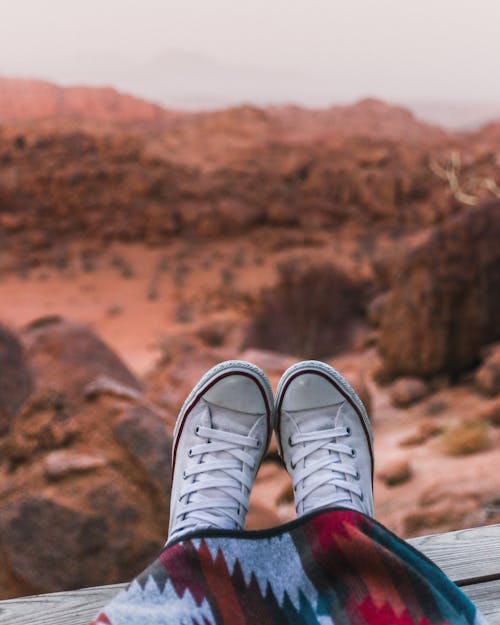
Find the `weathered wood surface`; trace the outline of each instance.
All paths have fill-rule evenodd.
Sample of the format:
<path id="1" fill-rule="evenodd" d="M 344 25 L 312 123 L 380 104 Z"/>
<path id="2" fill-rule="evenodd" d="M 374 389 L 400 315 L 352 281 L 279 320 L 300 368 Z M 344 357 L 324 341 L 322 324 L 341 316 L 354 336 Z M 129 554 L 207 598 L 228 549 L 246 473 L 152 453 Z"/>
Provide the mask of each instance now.
<path id="1" fill-rule="evenodd" d="M 407 541 L 440 566 L 452 580 L 460 586 L 500 577 L 500 525 L 493 525 L 462 530 L 441 534 L 432 535 L 411 539 Z"/>
<path id="2" fill-rule="evenodd" d="M 410 539 L 410 543 L 439 565 L 454 582 L 461 586 L 463 590 L 485 615 L 491 625 L 500 625 L 500 525 L 496 525 Z M 114 585 L 14 599 L 0 602 L 0 625 L 87 625 L 97 613 L 125 584 Z"/>
<path id="3" fill-rule="evenodd" d="M 5 625 L 88 625 L 100 610 L 125 584 L 88 588 L 74 591 L 53 593 L 28 597 L 23 597 L 5 601 L 0 601 L 0 624 Z"/>
<path id="4" fill-rule="evenodd" d="M 488 621 L 489 625 L 500 625 L 500 579 L 466 586 L 461 588 L 473 602 L 481 611 Z"/>

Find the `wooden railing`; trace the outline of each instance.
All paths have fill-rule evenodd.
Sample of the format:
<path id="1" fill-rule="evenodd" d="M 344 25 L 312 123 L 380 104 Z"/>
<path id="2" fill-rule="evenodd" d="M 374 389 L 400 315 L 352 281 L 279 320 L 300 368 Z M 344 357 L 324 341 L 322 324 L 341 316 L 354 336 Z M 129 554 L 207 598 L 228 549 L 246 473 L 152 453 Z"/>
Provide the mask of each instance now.
<path id="1" fill-rule="evenodd" d="M 500 625 L 500 524 L 414 538 L 407 541 L 433 560 L 464 591 L 483 613 L 491 625 Z M 125 584 L 98 587 L 26 597 L 0 601 L 0 625 L 88 625 L 97 613 Z"/>

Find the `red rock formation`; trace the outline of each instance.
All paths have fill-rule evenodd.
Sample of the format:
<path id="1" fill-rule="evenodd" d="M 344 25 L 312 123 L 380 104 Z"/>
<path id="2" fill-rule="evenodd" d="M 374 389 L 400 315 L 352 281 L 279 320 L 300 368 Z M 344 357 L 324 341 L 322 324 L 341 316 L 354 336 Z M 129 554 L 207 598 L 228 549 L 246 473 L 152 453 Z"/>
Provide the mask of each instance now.
<path id="1" fill-rule="evenodd" d="M 393 283 L 392 289 L 384 300 L 380 326 L 379 346 L 386 372 L 392 375 L 429 376 L 440 372 L 457 373 L 478 363 L 481 347 L 500 337 L 500 310 L 498 303 L 500 288 L 500 249 L 498 242 L 500 235 L 500 202 L 493 202 L 469 210 L 434 230 L 428 240 L 411 252 L 405 260 Z"/>
<path id="2" fill-rule="evenodd" d="M 373 98 L 367 98 L 353 104 L 333 106 L 322 110 L 309 110 L 294 106 L 272 108 L 271 112 L 285 132 L 300 140 L 323 140 L 338 137 L 349 137 L 356 136 L 371 140 L 375 139 L 402 140 L 415 144 L 428 143 L 439 143 L 447 139 L 448 133 L 438 127 L 427 124 L 419 120 L 407 109 L 389 104 Z"/>
<path id="3" fill-rule="evenodd" d="M 170 484 L 170 439 L 162 417 L 142 400 L 139 383 L 114 354 L 90 331 L 77 325 L 55 320 L 27 330 L 24 335 L 28 361 L 34 373 L 35 390 L 11 420 L 9 432 L 0 433 L 0 566 L 2 582 L 0 597 L 68 589 L 127 580 L 145 567 L 164 542 L 168 525 L 168 503 Z M 88 385 L 96 378 L 102 382 Z"/>
<path id="4" fill-rule="evenodd" d="M 494 396 L 500 394 L 500 345 L 494 345 L 490 350 L 481 366 L 478 369 L 475 374 L 475 382 L 478 390 L 488 396 Z"/>
<path id="5" fill-rule="evenodd" d="M 0 324 L 0 436 L 8 431 L 12 420 L 32 391 L 32 375 L 27 362 L 22 344 L 16 334 Z"/>
<path id="6" fill-rule="evenodd" d="M 378 328 L 368 340 L 362 319 L 343 348 L 357 347 L 331 362 L 352 382 L 373 419 L 378 457 L 385 463 L 416 452 L 411 481 L 389 486 L 376 476 L 378 518 L 396 531 L 427 533 L 498 520 L 498 403 L 469 383 L 446 388 L 445 375 L 428 386 L 432 395 L 400 411 L 391 405 L 390 389 L 380 388 L 373 379 L 380 359 L 373 342 L 379 340 L 389 371 L 426 375 L 474 364 L 498 305 L 498 287 L 489 280 L 495 274 L 498 208 L 464 210 L 443 180 L 430 171 L 431 159 L 445 165 L 453 148 L 461 153 L 460 183 L 475 178 L 497 180 L 498 142 L 493 133 L 452 135 L 418 121 L 406 111 L 371 99 L 352 106 L 310 111 L 293 107 L 238 107 L 218 112 L 165 117 L 154 107 L 106 90 L 66 90 L 38 84 L 39 104 L 20 92 L 7 106 L 22 117 L 0 126 L 0 267 L 2 303 L 9 301 L 9 321 L 17 323 L 17 305 L 24 321 L 42 315 L 49 298 L 52 312 L 84 317 L 123 347 L 123 358 L 137 366 L 138 345 L 151 369 L 142 384 L 90 329 L 55 318 L 41 320 L 16 335 L 0 330 L 0 542 L 0 590 L 7 596 L 129 579 L 148 562 L 164 539 L 168 523 L 169 439 L 167 432 L 190 388 L 206 370 L 220 360 L 241 356 L 242 341 L 263 290 L 277 284 L 276 266 L 284 260 L 303 258 L 309 263 L 335 263 L 352 279 L 376 281 L 387 291 L 371 304 L 369 317 Z M 295 517 L 290 478 L 277 462 L 274 442 L 255 484 L 247 526 L 257 528 Z M 448 421 L 479 415 L 492 446 L 468 457 L 445 456 L 439 443 Z M 275 384 L 295 357 L 256 350 L 251 344 L 243 356 L 262 365 Z M 478 388 L 497 392 L 497 358 L 477 373 Z M 152 368 L 157 341 L 162 340 L 163 359 Z M 327 304 L 335 307 L 336 286 L 326 292 Z M 403 404 L 415 393 L 413 386 L 404 388 Z M 325 320 L 327 328 L 338 312 L 333 308 Z M 73 296 L 65 298 L 70 278 Z M 44 574 L 49 558 L 53 570 Z"/>
<path id="7" fill-rule="evenodd" d="M 81 122 L 93 122 L 134 123 L 141 122 L 158 124 L 172 118 L 172 114 L 161 107 L 128 94 L 123 94 L 110 87 L 61 87 L 45 81 L 0 77 L 0 123 L 9 121 L 42 120 L 56 118 L 60 120 L 68 119 Z"/>
<path id="8" fill-rule="evenodd" d="M 36 392 L 64 395 L 68 400 L 81 400 L 88 386 L 101 378 L 105 377 L 137 391 L 141 389 L 140 383 L 116 354 L 89 329 L 56 317 L 37 319 L 25 329 L 22 336 L 28 358 L 36 380 Z"/>
<path id="9" fill-rule="evenodd" d="M 348 139 L 339 147 L 308 144 L 273 143 L 265 146 L 253 145 L 236 155 L 222 154 L 215 161 L 210 154 L 196 153 L 208 166 L 192 163 L 181 153 L 151 151 L 155 141 L 143 133 L 103 132 L 50 128 L 32 130 L 11 127 L 0 129 L 0 227 L 5 234 L 6 249 L 27 264 L 45 261 L 58 255 L 75 239 L 92 241 L 95 246 L 112 240 L 145 242 L 155 244 L 168 241 L 174 235 L 227 236 L 267 226 L 274 228 L 335 229 L 348 222 L 367 229 L 375 226 L 414 229 L 441 220 L 450 210 L 445 187 L 428 169 L 426 152 L 402 143 Z"/>

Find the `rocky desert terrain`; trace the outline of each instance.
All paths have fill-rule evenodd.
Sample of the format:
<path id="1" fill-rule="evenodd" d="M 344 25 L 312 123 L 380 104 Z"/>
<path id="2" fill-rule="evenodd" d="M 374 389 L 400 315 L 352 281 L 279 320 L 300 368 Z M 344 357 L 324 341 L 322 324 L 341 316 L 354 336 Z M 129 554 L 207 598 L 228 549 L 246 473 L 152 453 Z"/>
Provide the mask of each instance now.
<path id="1" fill-rule="evenodd" d="M 290 106 L 261 109 L 247 106 L 209 113 L 172 112 L 109 89 L 62 88 L 46 83 L 0 79 L 0 598 L 128 580 L 142 569 L 164 543 L 168 520 L 171 433 L 181 403 L 202 372 L 222 359 L 243 358 L 263 367 L 275 386 L 282 372 L 297 359 L 320 358 L 334 365 L 352 382 L 368 409 L 375 432 L 375 517 L 403 537 L 500 521 L 500 122 L 471 133 L 452 133 L 420 122 L 409 111 L 375 100 L 317 111 Z M 273 443 L 257 477 L 247 523 L 248 528 L 265 527 L 294 519 L 292 486 Z"/>

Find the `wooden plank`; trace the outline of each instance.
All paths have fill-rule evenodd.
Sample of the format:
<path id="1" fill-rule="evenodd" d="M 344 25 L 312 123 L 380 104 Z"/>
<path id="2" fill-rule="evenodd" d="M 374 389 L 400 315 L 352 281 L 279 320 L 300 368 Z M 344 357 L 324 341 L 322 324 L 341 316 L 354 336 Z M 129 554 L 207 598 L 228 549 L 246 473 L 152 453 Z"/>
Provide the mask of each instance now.
<path id="1" fill-rule="evenodd" d="M 500 579 L 500 524 L 486 526 L 455 531 L 442 534 L 429 535 L 408 540 L 408 542 L 436 563 L 454 582 L 461 586 L 477 582 Z"/>
<path id="2" fill-rule="evenodd" d="M 421 537 L 409 540 L 411 544 L 433 560 L 456 582 L 463 586 L 463 590 L 487 617 L 491 625 L 500 625 L 500 525 L 495 525 Z M 13 599 L 0 602 L 0 625 L 87 625 L 98 612 L 125 584 L 113 585 Z"/>
<path id="3" fill-rule="evenodd" d="M 6 625 L 88 625 L 100 610 L 125 584 L 90 588 L 75 591 L 65 592 L 14 599 L 0 602 L 0 624 Z M 463 587 L 463 590 L 488 619 L 489 625 L 500 625 L 500 581 L 492 581 Z"/>
<path id="4" fill-rule="evenodd" d="M 463 591 L 483 614 L 486 618 L 489 625 L 500 625 L 500 580 L 497 580 L 461 587 Z"/>
<path id="5" fill-rule="evenodd" d="M 106 586 L 89 588 L 73 591 L 52 593 L 30 597 L 23 597 L 4 601 L 0 601 L 0 625 L 88 625 L 101 609 L 125 584 L 117 584 Z"/>

